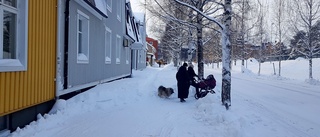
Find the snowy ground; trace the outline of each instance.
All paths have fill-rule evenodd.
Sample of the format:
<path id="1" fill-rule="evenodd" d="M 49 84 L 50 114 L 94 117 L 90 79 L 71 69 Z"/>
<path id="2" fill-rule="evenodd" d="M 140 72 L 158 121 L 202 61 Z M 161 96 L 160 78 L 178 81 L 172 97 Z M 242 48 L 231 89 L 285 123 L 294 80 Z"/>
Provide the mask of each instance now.
<path id="1" fill-rule="evenodd" d="M 221 104 L 220 100 L 221 78 L 221 70 L 215 66 L 206 66 L 205 71 L 205 76 L 213 73 L 217 81 L 216 94 L 209 94 L 204 98 L 198 100 L 194 99 L 194 89 L 191 87 L 189 97 L 185 103 L 180 103 L 176 92 L 168 99 L 162 99 L 157 96 L 157 89 L 159 85 L 163 85 L 167 87 L 172 87 L 177 93 L 175 75 L 177 68 L 174 68 L 172 64 L 159 68 L 153 67 L 149 67 L 141 71 L 133 71 L 133 77 L 99 85 L 84 93 L 78 95 L 68 100 L 58 100 L 50 115 L 38 116 L 38 120 L 34 122 L 22 129 L 18 129 L 9 136 L 16 137 L 129 137 L 240 137 L 320 137 L 320 120 L 319 116 L 320 112 L 320 86 L 319 82 L 320 74 L 320 59 L 314 60 L 314 77 L 317 81 L 311 85 L 303 81 L 308 78 L 308 65 L 306 60 L 301 59 L 299 60 L 282 62 L 282 77 L 273 76 L 272 62 L 262 63 L 261 76 L 257 76 L 258 64 L 254 61 L 248 63 L 248 70 L 244 73 L 240 73 L 240 62 L 233 66 L 232 77 L 232 104 L 231 109 L 227 111 Z M 276 67 L 278 62 L 274 62 Z"/>

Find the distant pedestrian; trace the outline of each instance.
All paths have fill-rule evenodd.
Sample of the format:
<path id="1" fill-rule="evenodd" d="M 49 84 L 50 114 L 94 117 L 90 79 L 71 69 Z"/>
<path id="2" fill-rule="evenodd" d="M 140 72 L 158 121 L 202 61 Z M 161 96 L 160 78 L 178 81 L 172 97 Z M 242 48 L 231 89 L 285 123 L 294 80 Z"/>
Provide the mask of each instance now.
<path id="1" fill-rule="evenodd" d="M 189 93 L 190 81 L 188 76 L 187 67 L 188 66 L 187 63 L 183 63 L 183 65 L 181 66 L 176 74 L 177 83 L 178 89 L 178 98 L 180 98 L 180 102 L 185 102 L 184 98 L 185 99 L 188 98 Z"/>

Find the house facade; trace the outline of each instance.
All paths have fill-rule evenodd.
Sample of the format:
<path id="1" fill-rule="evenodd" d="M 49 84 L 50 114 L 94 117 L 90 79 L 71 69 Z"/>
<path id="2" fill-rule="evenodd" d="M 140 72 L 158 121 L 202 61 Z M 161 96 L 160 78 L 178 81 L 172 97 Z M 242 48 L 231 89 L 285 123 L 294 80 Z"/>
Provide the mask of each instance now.
<path id="1" fill-rule="evenodd" d="M 96 85 L 100 83 L 106 82 L 117 79 L 131 76 L 131 49 L 127 43 L 128 39 L 126 36 L 126 32 L 125 25 L 126 27 L 125 8 L 126 0 L 111 0 L 107 1 L 103 0 L 69 0 L 61 7 L 65 7 L 66 11 L 61 11 L 60 16 L 64 13 L 69 13 L 63 17 L 70 17 L 68 18 L 61 18 L 61 24 L 65 24 L 64 29 L 59 31 L 63 34 L 59 36 L 61 40 L 59 44 L 59 52 L 58 73 L 57 77 L 58 79 L 57 96 L 66 94 Z"/>
<path id="2" fill-rule="evenodd" d="M 158 53 L 157 55 L 158 47 L 158 41 L 152 38 L 148 37 L 146 37 L 147 47 L 148 51 L 147 49 L 147 56 L 146 61 L 147 59 L 148 64 L 152 66 L 154 64 L 155 64 L 158 59 Z"/>
<path id="3" fill-rule="evenodd" d="M 145 14 L 143 13 L 133 13 L 131 7 L 130 1 L 127 1 L 126 6 L 126 33 L 127 35 L 130 39 L 131 40 L 129 45 L 131 49 L 132 59 L 132 69 L 139 70 L 146 68 L 146 56 L 147 52 L 146 41 L 146 31 L 145 18 Z"/>
<path id="4" fill-rule="evenodd" d="M 19 126 L 28 124 L 31 121 L 35 119 L 37 114 L 42 114 L 49 111 L 54 102 L 55 96 L 56 53 L 57 37 L 57 33 L 56 29 L 57 23 L 57 0 L 7 0 L 5 1 L 0 1 L 0 24 L 2 27 L 0 34 L 0 118 L 0 134 L 8 133 L 9 130 L 14 130 Z"/>
<path id="5" fill-rule="evenodd" d="M 158 59 L 158 56 L 157 51 L 159 47 L 159 45 L 158 40 L 154 39 L 150 37 L 146 37 L 146 42 L 153 46 L 156 50 L 155 55 L 155 59 Z"/>

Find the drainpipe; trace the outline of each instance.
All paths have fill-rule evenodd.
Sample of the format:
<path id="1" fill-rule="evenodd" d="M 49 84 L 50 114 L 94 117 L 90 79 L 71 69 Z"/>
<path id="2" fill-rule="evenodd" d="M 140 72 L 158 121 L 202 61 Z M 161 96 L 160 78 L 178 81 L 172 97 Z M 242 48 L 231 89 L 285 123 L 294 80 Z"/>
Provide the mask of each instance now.
<path id="1" fill-rule="evenodd" d="M 58 92 L 61 88 L 60 83 L 61 85 L 61 74 L 60 76 L 61 69 L 60 71 L 61 65 L 61 58 L 62 60 L 61 52 L 61 48 L 62 48 L 64 43 L 63 42 L 64 23 L 64 10 L 65 6 L 63 0 L 58 0 L 57 7 L 57 38 L 56 55 L 57 59 L 56 60 L 56 70 L 55 87 L 55 95 L 57 100 L 58 98 Z"/>
<path id="2" fill-rule="evenodd" d="M 65 21 L 64 26 L 65 24 L 64 35 L 64 63 L 64 72 L 63 79 L 64 77 L 63 89 L 67 89 L 68 87 L 68 36 L 69 32 L 68 34 L 69 28 L 69 6 L 70 0 L 66 0 L 65 13 Z"/>

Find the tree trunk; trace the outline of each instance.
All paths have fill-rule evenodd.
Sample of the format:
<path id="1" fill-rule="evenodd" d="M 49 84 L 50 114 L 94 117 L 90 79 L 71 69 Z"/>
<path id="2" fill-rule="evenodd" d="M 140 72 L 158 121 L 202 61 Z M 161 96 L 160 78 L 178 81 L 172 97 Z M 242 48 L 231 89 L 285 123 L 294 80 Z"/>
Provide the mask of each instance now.
<path id="1" fill-rule="evenodd" d="M 198 48 L 197 46 L 198 52 L 198 75 L 200 78 L 204 78 L 204 71 L 203 54 L 203 50 L 202 33 L 202 15 L 198 13 L 197 18 L 197 42 Z M 202 3 L 202 1 L 199 1 L 197 6 L 198 6 L 199 11 L 203 12 L 203 8 L 201 7 Z"/>
<path id="2" fill-rule="evenodd" d="M 312 72 L 312 57 L 313 56 L 309 57 L 309 79 L 313 79 Z"/>
<path id="3" fill-rule="evenodd" d="M 258 72 L 258 76 L 260 76 L 261 68 L 261 61 L 259 61 L 259 67 Z"/>
<path id="4" fill-rule="evenodd" d="M 223 28 L 222 37 L 222 61 L 223 65 L 222 72 L 222 93 L 221 91 L 222 104 L 226 107 L 227 111 L 231 105 L 231 74 L 230 70 L 231 60 L 231 44 L 229 40 L 230 40 L 230 32 L 229 28 L 231 24 L 231 10 L 232 12 L 231 4 L 231 0 L 225 0 L 224 19 L 225 28 Z"/>
<path id="5" fill-rule="evenodd" d="M 260 76 L 261 70 L 262 54 L 262 47 L 260 47 L 259 52 L 259 65 L 258 72 L 258 76 Z M 261 44 L 262 44 L 262 40 L 261 39 Z M 262 37 L 262 36 L 261 35 L 261 37 Z M 261 46 L 262 46 L 262 45 L 261 45 Z"/>
<path id="6" fill-rule="evenodd" d="M 281 74 L 281 59 L 280 57 L 279 64 L 279 70 L 278 75 L 280 78 Z"/>

